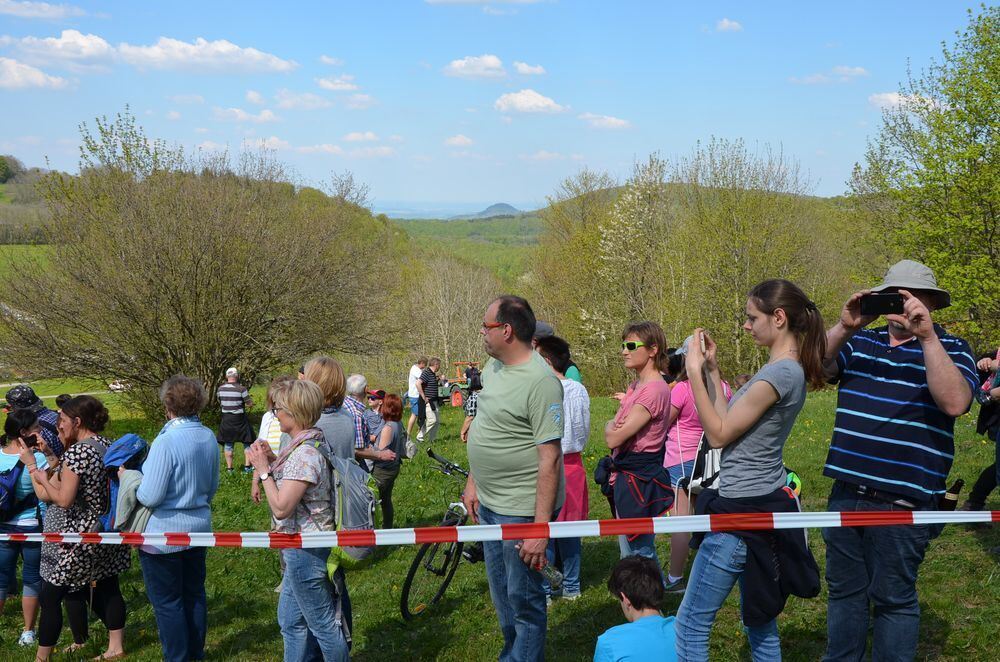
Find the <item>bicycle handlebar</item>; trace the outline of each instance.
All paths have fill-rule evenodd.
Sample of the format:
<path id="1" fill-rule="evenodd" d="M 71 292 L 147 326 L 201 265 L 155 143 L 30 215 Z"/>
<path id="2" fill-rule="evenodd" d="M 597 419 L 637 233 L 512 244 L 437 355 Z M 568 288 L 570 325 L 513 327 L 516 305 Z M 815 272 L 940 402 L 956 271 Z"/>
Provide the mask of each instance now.
<path id="1" fill-rule="evenodd" d="M 467 471 L 460 466 L 435 453 L 433 449 L 427 448 L 427 454 L 442 466 L 441 470 L 446 473 L 457 472 L 466 477 L 469 475 Z"/>

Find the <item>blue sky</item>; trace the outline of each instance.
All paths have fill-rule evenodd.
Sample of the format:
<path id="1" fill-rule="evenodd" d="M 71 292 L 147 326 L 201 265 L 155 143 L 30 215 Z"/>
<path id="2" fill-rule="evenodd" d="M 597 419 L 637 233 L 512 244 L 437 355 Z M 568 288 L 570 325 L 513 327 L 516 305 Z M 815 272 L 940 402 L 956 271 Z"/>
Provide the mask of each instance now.
<path id="1" fill-rule="evenodd" d="M 852 167 L 879 126 L 881 107 L 892 103 L 910 62 L 916 71 L 926 66 L 967 22 L 965 2 L 701 2 L 562 0 L 440 0 L 304 2 L 76 2 L 66 4 L 0 0 L 0 152 L 15 154 L 27 164 L 76 170 L 80 123 L 130 107 L 149 134 L 194 149 L 267 145 L 308 184 L 323 184 L 332 172 L 348 170 L 370 185 L 376 210 L 466 211 L 504 200 L 523 208 L 540 207 L 562 180 L 585 167 L 626 178 L 633 162 L 656 150 L 668 158 L 687 154 L 697 141 L 716 136 L 781 147 L 807 171 L 819 196 L 841 194 Z"/>

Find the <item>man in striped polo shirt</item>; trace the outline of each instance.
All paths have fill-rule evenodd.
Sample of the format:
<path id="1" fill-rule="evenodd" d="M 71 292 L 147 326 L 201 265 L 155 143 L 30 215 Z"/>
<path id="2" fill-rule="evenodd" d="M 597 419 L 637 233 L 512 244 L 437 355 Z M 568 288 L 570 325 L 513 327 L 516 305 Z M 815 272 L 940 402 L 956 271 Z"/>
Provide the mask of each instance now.
<path id="1" fill-rule="evenodd" d="M 233 473 L 233 451 L 235 442 L 242 443 L 245 451 L 249 444 L 253 442 L 255 437 L 247 415 L 246 410 L 254 405 L 247 389 L 239 381 L 239 375 L 235 366 L 226 370 L 226 382 L 219 386 L 217 394 L 221 409 L 221 419 L 219 432 L 217 436 L 218 442 L 224 446 L 224 453 L 228 473 Z M 244 472 L 249 474 L 253 472 L 249 459 L 244 452 L 245 465 Z"/>
<path id="2" fill-rule="evenodd" d="M 924 265 L 907 259 L 891 266 L 881 286 L 855 294 L 845 304 L 838 323 L 829 330 L 826 364 L 831 381 L 839 383 L 836 417 L 824 474 L 835 480 L 827 508 L 831 511 L 862 511 L 937 510 L 954 457 L 954 419 L 968 411 L 976 385 L 976 365 L 967 342 L 950 334 L 932 321 L 932 312 L 950 305 L 950 294 L 937 286 L 933 272 Z M 913 660 L 916 654 L 920 613 L 916 587 L 918 570 L 930 541 L 941 529 L 928 525 L 830 528 L 822 529 L 826 545 L 826 573 L 828 584 L 828 643 L 824 660 L 861 660 L 865 655 L 871 605 L 874 615 L 872 660 Z M 872 292 L 897 292 L 903 297 L 903 313 L 886 315 L 887 326 L 865 329 L 875 318 L 861 315 L 861 298 Z"/>

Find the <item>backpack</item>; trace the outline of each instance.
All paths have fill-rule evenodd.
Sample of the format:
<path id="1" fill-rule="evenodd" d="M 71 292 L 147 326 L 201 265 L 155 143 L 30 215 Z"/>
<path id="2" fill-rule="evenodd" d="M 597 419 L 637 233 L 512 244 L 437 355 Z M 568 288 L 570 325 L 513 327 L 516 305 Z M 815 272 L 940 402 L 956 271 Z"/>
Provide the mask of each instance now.
<path id="1" fill-rule="evenodd" d="M 25 467 L 22 461 L 18 459 L 15 465 L 10 469 L 0 472 L 0 522 L 7 522 L 31 505 L 37 505 L 38 501 L 33 491 L 21 501 L 17 501 L 16 490 Z"/>
<path id="2" fill-rule="evenodd" d="M 148 450 L 148 445 L 142 438 L 133 433 L 128 433 L 109 445 L 103 456 L 103 462 L 108 475 L 110 501 L 108 510 L 101 518 L 104 531 L 115 531 L 117 527 L 116 514 L 119 487 L 118 468 L 123 465 L 126 469 L 139 469 L 144 461 Z"/>
<path id="3" fill-rule="evenodd" d="M 714 488 L 720 474 L 722 449 L 711 448 L 704 432 L 700 439 L 694 465 L 691 476 L 681 480 L 677 486 L 694 494 L 698 494 L 704 490 Z"/>
<path id="4" fill-rule="evenodd" d="M 325 444 L 317 443 L 314 446 L 326 460 L 331 472 L 331 483 L 332 487 L 331 502 L 333 506 L 337 531 L 346 531 L 371 530 L 375 528 L 375 507 L 377 501 L 373 487 L 369 483 L 371 476 L 367 471 L 354 461 L 331 454 Z M 328 573 L 332 577 L 339 566 L 356 567 L 359 563 L 369 558 L 375 549 L 375 545 L 333 547 L 327 563 Z"/>
<path id="5" fill-rule="evenodd" d="M 477 367 L 473 366 L 468 369 L 468 380 L 467 387 L 469 391 L 479 390 L 482 389 L 481 371 Z"/>

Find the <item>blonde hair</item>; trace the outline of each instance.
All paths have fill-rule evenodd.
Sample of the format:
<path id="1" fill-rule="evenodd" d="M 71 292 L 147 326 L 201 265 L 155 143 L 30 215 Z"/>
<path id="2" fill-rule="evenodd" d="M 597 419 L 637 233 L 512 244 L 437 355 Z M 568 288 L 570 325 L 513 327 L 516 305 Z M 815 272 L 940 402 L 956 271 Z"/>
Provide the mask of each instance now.
<path id="1" fill-rule="evenodd" d="M 275 405 L 287 411 L 298 424 L 304 428 L 312 427 L 321 416 L 323 408 L 323 393 L 318 385 L 308 380 L 298 380 L 282 384 L 274 393 Z"/>
<path id="2" fill-rule="evenodd" d="M 274 407 L 275 397 L 276 392 L 281 389 L 281 385 L 290 382 L 298 380 L 294 375 L 280 375 L 272 380 L 269 386 L 266 397 L 266 408 L 270 409 Z"/>
<path id="3" fill-rule="evenodd" d="M 305 379 L 318 385 L 322 392 L 324 406 L 340 407 L 343 403 L 346 392 L 346 382 L 343 370 L 340 365 L 335 359 L 325 356 L 319 356 L 306 363 L 304 367 L 304 373 Z"/>

